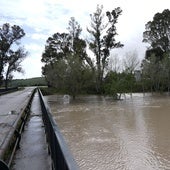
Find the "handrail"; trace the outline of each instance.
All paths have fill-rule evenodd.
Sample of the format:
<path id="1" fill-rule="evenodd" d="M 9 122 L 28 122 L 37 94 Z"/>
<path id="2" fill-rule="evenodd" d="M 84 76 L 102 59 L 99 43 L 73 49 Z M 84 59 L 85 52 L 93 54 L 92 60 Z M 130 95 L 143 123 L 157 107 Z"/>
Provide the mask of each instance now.
<path id="1" fill-rule="evenodd" d="M 36 91 L 36 87 L 32 92 L 28 102 L 24 109 L 23 110 L 22 115 L 21 113 L 21 117 L 20 115 L 15 122 L 14 121 L 13 127 L 16 127 L 14 132 L 16 137 L 16 140 L 10 156 L 10 158 L 8 162 L 8 166 L 10 167 L 15 153 L 17 149 L 17 147 L 19 147 L 20 140 L 21 138 L 21 134 L 24 129 L 25 125 L 25 124 L 30 113 L 30 110 L 33 98 Z M 18 125 L 19 120 L 21 122 L 19 126 L 20 127 L 17 127 Z"/>
<path id="2" fill-rule="evenodd" d="M 0 160 L 0 170 L 9 170 L 8 166 L 6 164 L 3 160 Z"/>
<path id="3" fill-rule="evenodd" d="M 52 164 L 53 169 L 58 170 L 56 169 L 67 170 L 77 170 L 79 169 L 64 139 L 60 132 L 58 127 L 56 123 L 51 114 L 51 112 L 49 108 L 45 102 L 42 94 L 40 90 L 41 89 L 38 89 L 40 100 L 42 112 L 42 115 L 45 127 L 46 135 L 46 137 L 50 153 L 51 154 Z"/>

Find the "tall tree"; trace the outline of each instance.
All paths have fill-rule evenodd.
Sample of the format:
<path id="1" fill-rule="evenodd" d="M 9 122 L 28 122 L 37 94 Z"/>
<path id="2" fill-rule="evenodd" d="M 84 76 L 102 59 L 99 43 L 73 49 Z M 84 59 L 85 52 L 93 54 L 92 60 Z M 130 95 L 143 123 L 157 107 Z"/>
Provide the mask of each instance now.
<path id="1" fill-rule="evenodd" d="M 2 82 L 4 70 L 4 69 L 7 65 L 7 70 L 5 78 L 6 80 L 6 88 L 7 86 L 7 82 L 10 76 L 11 79 L 12 72 L 15 71 L 21 71 L 21 68 L 20 63 L 23 58 L 25 58 L 26 54 L 26 53 L 22 47 L 18 47 L 20 43 L 19 42 L 20 39 L 25 36 L 24 30 L 18 26 L 17 25 L 9 26 L 11 25 L 7 23 L 0 27 L 0 81 Z"/>
<path id="2" fill-rule="evenodd" d="M 92 14 L 90 15 L 91 19 L 91 28 L 87 28 L 87 30 L 91 36 L 89 42 L 89 47 L 90 49 L 94 54 L 96 58 L 96 89 L 98 93 L 101 93 L 102 89 L 102 85 L 104 72 L 108 62 L 108 58 L 110 54 L 110 50 L 114 48 L 118 48 L 123 46 L 120 42 L 116 42 L 115 37 L 117 35 L 116 24 L 119 16 L 121 15 L 122 11 L 119 7 L 110 12 L 106 12 L 106 15 L 108 19 L 108 21 L 107 23 L 103 22 L 105 21 L 105 16 L 103 13 L 103 6 L 99 6 L 98 4 L 96 11 Z"/>
<path id="3" fill-rule="evenodd" d="M 53 63 L 57 61 L 66 57 L 69 52 L 70 54 L 71 42 L 71 36 L 70 38 L 69 34 L 65 33 L 57 33 L 53 34 L 53 36 L 48 38 L 46 42 L 45 51 L 42 55 L 42 57 L 41 61 L 44 62 L 47 66 L 48 64 L 53 65 Z"/>
<path id="4" fill-rule="evenodd" d="M 162 75 L 164 78 L 164 82 L 163 83 L 165 87 L 165 89 L 166 87 L 170 95 L 170 54 L 164 54 L 167 55 L 163 58 L 162 65 L 162 69 L 163 75 Z"/>
<path id="5" fill-rule="evenodd" d="M 82 30 L 79 24 L 75 19 L 76 18 L 72 17 L 71 18 L 69 22 L 69 28 L 68 26 L 69 36 L 70 34 L 72 44 L 71 45 L 71 51 L 73 55 L 78 55 L 79 59 L 80 61 L 81 59 L 81 62 L 85 61 L 87 57 L 86 48 L 86 44 L 85 40 L 84 40 L 80 38 L 80 33 L 81 35 Z"/>
<path id="6" fill-rule="evenodd" d="M 169 70 L 167 66 L 167 65 L 169 65 L 170 56 L 169 58 L 170 52 L 170 11 L 169 9 L 165 9 L 162 13 L 156 13 L 153 18 L 153 21 L 148 21 L 145 28 L 145 32 L 143 34 L 143 42 L 147 43 L 150 45 L 146 51 L 145 58 L 142 62 L 142 65 L 143 79 L 147 81 L 147 83 L 149 82 L 151 90 L 158 91 L 162 90 L 164 87 L 166 81 L 168 85 L 169 83 Z"/>
<path id="7" fill-rule="evenodd" d="M 55 70 L 59 67 L 55 67 L 61 65 L 64 67 L 65 67 L 64 63 L 60 61 L 62 60 L 66 60 L 67 55 L 70 54 L 71 46 L 71 37 L 66 33 L 56 33 L 51 37 L 50 37 L 47 39 L 44 53 L 43 52 L 41 61 L 46 64 L 42 67 L 42 72 L 45 76 L 48 84 L 50 86 L 58 87 L 59 86 L 55 83 L 60 83 L 59 79 L 60 77 L 59 75 L 63 69 L 59 70 Z"/>
<path id="8" fill-rule="evenodd" d="M 160 79 L 162 75 L 161 62 L 162 61 L 157 62 L 157 58 L 156 57 L 153 53 L 149 60 L 146 60 L 146 59 L 142 61 L 142 76 L 144 83 L 150 86 L 150 90 L 151 92 L 155 91 L 159 91 L 160 89 L 161 79 Z"/>
<path id="9" fill-rule="evenodd" d="M 153 21 L 149 21 L 145 26 L 145 31 L 143 34 L 143 42 L 149 43 L 150 45 L 146 53 L 146 58 L 150 57 L 153 53 L 158 59 L 158 60 L 162 59 L 164 53 L 170 52 L 170 11 L 169 9 L 165 9 L 162 13 L 156 13 L 153 18 Z"/>
<path id="10" fill-rule="evenodd" d="M 53 35 L 54 36 L 48 38 L 46 48 L 45 46 L 45 51 L 42 56 L 42 62 L 46 63 L 45 64 L 43 68 L 43 73 L 51 86 L 57 87 L 60 90 L 62 90 L 70 94 L 74 97 L 75 97 L 77 93 L 81 90 L 85 80 L 84 79 L 85 72 L 89 69 L 86 65 L 86 59 L 88 58 L 86 52 L 86 42 L 82 39 L 80 38 L 81 30 L 82 32 L 80 25 L 76 22 L 74 18 L 71 18 L 68 29 L 69 33 L 57 33 Z"/>
<path id="11" fill-rule="evenodd" d="M 9 51 L 9 55 L 10 53 L 8 60 L 8 61 L 6 65 L 5 80 L 5 86 L 6 90 L 8 88 L 8 84 L 9 80 L 11 80 L 13 77 L 12 72 L 17 72 L 24 73 L 24 71 L 21 65 L 21 63 L 25 58 L 27 56 L 27 52 L 25 52 L 23 48 L 19 48 L 18 50 L 14 52 L 15 51 Z"/>

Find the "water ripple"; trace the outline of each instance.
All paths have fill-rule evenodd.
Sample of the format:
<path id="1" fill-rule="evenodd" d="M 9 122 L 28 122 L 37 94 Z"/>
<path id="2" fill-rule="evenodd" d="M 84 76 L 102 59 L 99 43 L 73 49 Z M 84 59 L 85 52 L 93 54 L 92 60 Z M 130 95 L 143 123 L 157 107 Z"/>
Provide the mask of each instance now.
<path id="1" fill-rule="evenodd" d="M 169 134 L 170 124 L 170 116 L 169 112 L 170 106 L 170 97 L 153 96 L 149 95 L 144 96 L 139 94 L 131 98 L 130 97 L 125 100 L 115 102 L 96 96 L 79 97 L 77 101 L 64 105 L 59 101 L 61 97 L 53 96 L 51 100 L 57 99 L 57 102 L 51 102 L 49 103 L 59 127 L 67 142 L 81 170 L 170 170 L 170 138 Z"/>

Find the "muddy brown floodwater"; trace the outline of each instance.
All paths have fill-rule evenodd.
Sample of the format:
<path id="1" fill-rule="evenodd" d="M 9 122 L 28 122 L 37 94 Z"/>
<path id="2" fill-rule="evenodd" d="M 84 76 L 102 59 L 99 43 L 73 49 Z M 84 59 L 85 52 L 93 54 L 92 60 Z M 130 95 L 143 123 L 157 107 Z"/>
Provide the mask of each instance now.
<path id="1" fill-rule="evenodd" d="M 154 95 L 133 94 L 132 98 L 128 96 L 124 100 L 118 101 L 114 101 L 110 98 L 99 96 L 80 96 L 75 101 L 71 100 L 67 101 L 68 97 L 64 97 L 60 95 L 47 96 L 46 98 L 57 123 L 81 170 L 166 170 L 170 169 L 170 96 Z"/>

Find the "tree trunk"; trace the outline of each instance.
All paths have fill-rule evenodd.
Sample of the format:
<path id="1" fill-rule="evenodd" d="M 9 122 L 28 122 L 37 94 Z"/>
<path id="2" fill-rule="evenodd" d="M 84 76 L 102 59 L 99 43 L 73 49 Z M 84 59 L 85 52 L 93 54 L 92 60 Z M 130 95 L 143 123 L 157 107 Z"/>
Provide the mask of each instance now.
<path id="1" fill-rule="evenodd" d="M 8 82 L 9 78 L 8 80 L 9 72 L 9 66 L 8 68 L 5 79 L 5 88 L 7 91 L 8 87 Z"/>
<path id="2" fill-rule="evenodd" d="M 2 75 L 3 71 L 3 61 L 0 57 L 0 85 L 2 85 L 3 81 L 3 73 Z"/>

